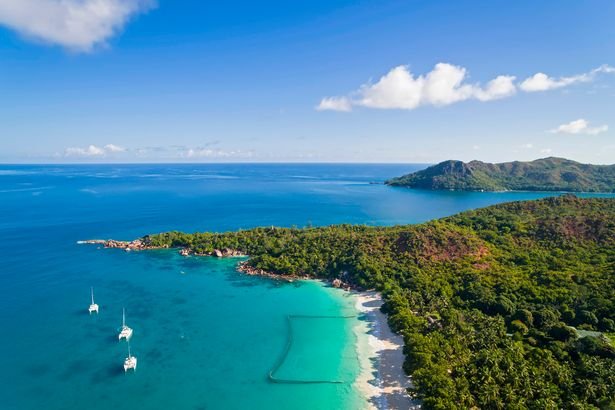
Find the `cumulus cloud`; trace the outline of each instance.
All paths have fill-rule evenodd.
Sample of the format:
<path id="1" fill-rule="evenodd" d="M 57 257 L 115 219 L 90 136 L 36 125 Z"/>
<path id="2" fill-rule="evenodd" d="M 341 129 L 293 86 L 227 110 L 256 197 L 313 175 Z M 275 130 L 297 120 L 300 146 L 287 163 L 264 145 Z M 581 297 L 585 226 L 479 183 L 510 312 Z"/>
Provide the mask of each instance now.
<path id="1" fill-rule="evenodd" d="M 127 150 L 123 147 L 116 145 L 112 144 L 108 144 L 104 146 L 104 149 L 109 152 L 123 152 Z"/>
<path id="2" fill-rule="evenodd" d="M 0 0 L 0 24 L 8 27 L 29 38 L 48 43 L 60 45 L 75 51 L 89 51 L 95 46 L 103 44 L 111 37 L 121 30 L 132 17 L 154 6 L 154 0 Z"/>
<path id="3" fill-rule="evenodd" d="M 490 81 L 483 87 L 479 85 L 466 82 L 468 76 L 465 68 L 445 63 L 439 63 L 427 74 L 415 76 L 407 66 L 396 66 L 374 83 L 363 84 L 351 97 L 327 97 L 321 101 L 317 109 L 324 110 L 350 111 L 352 105 L 383 109 L 402 109 L 411 110 L 424 105 L 443 106 L 466 100 L 473 99 L 481 101 L 489 101 L 507 97 L 516 93 L 515 76 L 501 75 Z"/>
<path id="4" fill-rule="evenodd" d="M 122 147 L 112 144 L 108 144 L 103 147 L 99 147 L 95 145 L 89 145 L 85 148 L 81 147 L 70 147 L 66 148 L 64 152 L 64 156 L 69 157 L 101 157 L 111 153 L 117 153 L 126 151 L 126 149 Z"/>
<path id="5" fill-rule="evenodd" d="M 467 72 L 465 68 L 445 63 L 439 63 L 427 75 L 414 76 L 407 66 L 399 66 L 394 68 L 381 78 L 374 84 L 363 85 L 358 92 L 359 97 L 355 104 L 373 108 L 384 108 L 413 109 L 423 105 L 443 106 L 470 99 L 477 99 L 485 101 L 501 98 L 514 94 L 515 88 L 513 83 L 514 77 L 508 76 L 500 76 L 489 82 L 485 88 L 464 82 L 467 76 Z"/>
<path id="6" fill-rule="evenodd" d="M 327 110 L 340 111 L 346 112 L 351 111 L 351 104 L 350 100 L 346 97 L 324 97 L 316 107 L 316 110 L 321 111 Z"/>
<path id="7" fill-rule="evenodd" d="M 604 125 L 593 127 L 590 126 L 589 122 L 584 119 L 578 119 L 565 124 L 563 124 L 552 130 L 549 132 L 560 134 L 575 134 L 596 135 L 608 131 L 608 125 Z"/>
<path id="8" fill-rule="evenodd" d="M 513 76 L 501 75 L 488 82 L 484 90 L 477 88 L 475 91 L 477 100 L 488 101 L 508 97 L 514 95 L 517 90 L 514 83 L 515 77 Z"/>
<path id="9" fill-rule="evenodd" d="M 615 73 L 615 68 L 608 65 L 603 65 L 588 72 L 572 76 L 555 78 L 541 72 L 537 73 L 521 82 L 519 86 L 524 92 L 533 92 L 544 91 L 561 88 L 578 83 L 590 82 L 594 80 L 596 76 L 601 73 Z"/>
<path id="10" fill-rule="evenodd" d="M 416 75 L 411 72 L 408 66 L 403 65 L 395 67 L 376 81 L 362 85 L 358 90 L 346 96 L 324 97 L 316 107 L 317 110 L 351 111 L 353 106 L 360 106 L 381 109 L 399 109 L 412 110 L 421 106 L 444 106 L 467 100 L 490 101 L 510 97 L 516 94 L 519 89 L 526 92 L 544 91 L 568 86 L 577 83 L 593 81 L 599 73 L 615 73 L 615 67 L 604 65 L 579 75 L 555 78 L 540 72 L 518 83 L 514 75 L 500 75 L 484 84 L 468 82 L 468 71 L 463 67 L 445 63 L 439 63 L 426 74 Z"/>

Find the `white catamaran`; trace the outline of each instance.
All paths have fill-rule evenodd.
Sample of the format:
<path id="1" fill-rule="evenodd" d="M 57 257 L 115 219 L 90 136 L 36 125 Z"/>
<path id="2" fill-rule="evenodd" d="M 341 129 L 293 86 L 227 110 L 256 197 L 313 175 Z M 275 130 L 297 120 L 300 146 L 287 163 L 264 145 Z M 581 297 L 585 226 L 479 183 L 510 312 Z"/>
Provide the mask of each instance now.
<path id="1" fill-rule="evenodd" d="M 135 371 L 136 371 L 137 363 L 137 359 L 136 357 L 131 355 L 130 346 L 129 342 L 127 343 L 128 347 L 128 357 L 125 359 L 124 364 L 124 369 L 126 373 L 129 369 L 133 369 Z"/>
<path id="2" fill-rule="evenodd" d="M 99 306 L 94 301 L 93 287 L 91 287 L 91 303 L 88 309 L 89 313 L 96 312 L 98 315 L 99 310 Z"/>
<path id="3" fill-rule="evenodd" d="M 118 336 L 118 340 L 120 340 L 123 338 L 128 341 L 131 337 L 133 333 L 132 329 L 126 325 L 125 316 L 125 309 L 123 309 L 123 320 L 121 330 Z"/>

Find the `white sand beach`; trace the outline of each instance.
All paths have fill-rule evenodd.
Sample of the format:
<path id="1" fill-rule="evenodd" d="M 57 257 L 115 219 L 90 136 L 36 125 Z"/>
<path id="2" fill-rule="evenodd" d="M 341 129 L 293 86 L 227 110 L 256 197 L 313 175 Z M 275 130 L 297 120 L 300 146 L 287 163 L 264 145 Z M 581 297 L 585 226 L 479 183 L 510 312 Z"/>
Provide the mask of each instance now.
<path id="1" fill-rule="evenodd" d="M 406 388 L 411 386 L 411 378 L 405 374 L 402 366 L 404 361 L 403 348 L 403 338 L 392 331 L 388 325 L 386 315 L 379 310 L 383 302 L 378 292 L 356 292 L 356 307 L 362 319 L 356 329 L 358 354 L 361 362 L 361 373 L 356 382 L 356 386 L 367 398 L 371 408 L 378 409 L 420 409 L 420 402 L 413 399 L 406 393 Z"/>

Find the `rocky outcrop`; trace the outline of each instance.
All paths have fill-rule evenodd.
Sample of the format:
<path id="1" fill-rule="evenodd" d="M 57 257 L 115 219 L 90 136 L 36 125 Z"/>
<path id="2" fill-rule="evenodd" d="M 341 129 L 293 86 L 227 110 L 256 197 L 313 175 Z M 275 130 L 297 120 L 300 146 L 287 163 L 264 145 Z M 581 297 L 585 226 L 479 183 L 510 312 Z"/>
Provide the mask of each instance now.
<path id="1" fill-rule="evenodd" d="M 301 277 L 303 276 L 295 275 L 275 274 L 264 270 L 252 267 L 246 260 L 238 265 L 237 270 L 248 275 L 253 276 L 259 276 L 266 277 L 271 279 L 280 280 L 284 281 L 291 282 L 298 279 L 309 279 L 308 275 Z"/>
<path id="2" fill-rule="evenodd" d="M 211 252 L 201 253 L 195 252 L 188 248 L 181 248 L 178 253 L 183 256 L 188 256 L 192 255 L 199 256 L 208 256 L 221 257 L 219 258 L 226 257 L 237 257 L 248 256 L 241 251 L 233 249 L 228 248 L 220 249 L 215 249 Z"/>
<path id="3" fill-rule="evenodd" d="M 84 244 L 96 244 L 101 245 L 105 248 L 116 248 L 123 249 L 127 251 L 134 251 L 154 249 L 168 248 L 168 246 L 154 246 L 148 241 L 147 237 L 142 239 L 136 239 L 132 241 L 123 241 L 110 239 L 108 240 L 101 240 L 97 239 L 91 240 L 79 241 L 79 243 Z"/>

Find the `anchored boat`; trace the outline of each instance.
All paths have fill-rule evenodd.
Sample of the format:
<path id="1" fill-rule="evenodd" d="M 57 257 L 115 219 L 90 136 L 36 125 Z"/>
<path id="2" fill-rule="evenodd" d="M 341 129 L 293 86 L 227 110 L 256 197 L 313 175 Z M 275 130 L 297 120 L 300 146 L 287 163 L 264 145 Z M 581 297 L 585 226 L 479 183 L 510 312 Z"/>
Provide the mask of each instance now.
<path id="1" fill-rule="evenodd" d="M 91 287 L 91 303 L 88 309 L 88 310 L 90 314 L 94 312 L 99 313 L 99 306 L 94 301 L 93 287 Z"/>
<path id="2" fill-rule="evenodd" d="M 123 309 L 123 319 L 122 326 L 120 332 L 118 336 L 118 340 L 120 340 L 123 338 L 128 341 L 131 337 L 133 333 L 132 329 L 126 325 L 125 318 L 125 309 Z"/>
<path id="3" fill-rule="evenodd" d="M 137 363 L 137 359 L 136 357 L 131 355 L 130 345 L 128 341 L 128 357 L 125 359 L 124 364 L 124 369 L 126 373 L 129 369 L 131 369 L 136 372 Z"/>

